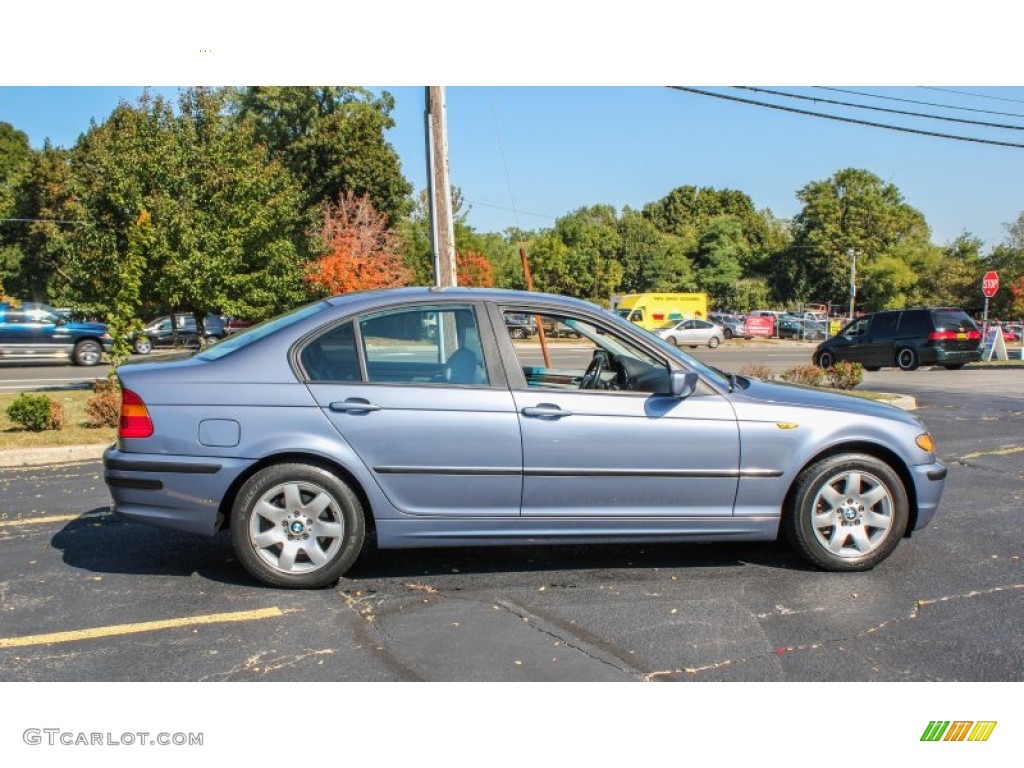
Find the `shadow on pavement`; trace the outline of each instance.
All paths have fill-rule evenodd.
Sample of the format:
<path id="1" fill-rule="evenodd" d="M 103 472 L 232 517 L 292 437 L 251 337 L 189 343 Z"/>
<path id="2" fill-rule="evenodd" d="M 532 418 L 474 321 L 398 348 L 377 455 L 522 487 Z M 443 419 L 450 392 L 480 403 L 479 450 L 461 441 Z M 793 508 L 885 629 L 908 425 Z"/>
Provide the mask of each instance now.
<path id="1" fill-rule="evenodd" d="M 787 570 L 810 570 L 785 546 L 769 542 L 755 543 L 661 544 L 612 544 L 385 550 L 378 550 L 371 542 L 345 579 L 369 580 L 462 574 L 468 576 L 481 574 L 598 571 L 619 572 L 660 569 L 723 569 L 748 565 Z M 62 552 L 64 562 L 73 567 L 99 573 L 178 576 L 187 577 L 196 574 L 211 581 L 242 586 L 258 585 L 235 559 L 228 533 L 209 538 L 119 520 L 110 516 L 92 517 L 71 521 L 51 538 L 51 545 Z M 89 511 L 93 515 L 104 512 L 103 507 Z"/>

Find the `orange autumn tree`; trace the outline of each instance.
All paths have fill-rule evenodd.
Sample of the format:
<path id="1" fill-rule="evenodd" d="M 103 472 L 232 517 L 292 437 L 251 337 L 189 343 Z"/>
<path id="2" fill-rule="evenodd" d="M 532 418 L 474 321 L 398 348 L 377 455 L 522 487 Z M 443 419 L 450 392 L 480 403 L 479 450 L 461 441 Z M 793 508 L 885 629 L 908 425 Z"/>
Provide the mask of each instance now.
<path id="1" fill-rule="evenodd" d="M 481 253 L 477 251 L 468 251 L 464 253 L 457 253 L 456 260 L 458 286 L 471 287 L 492 287 L 494 283 L 492 267 L 488 259 Z"/>
<path id="2" fill-rule="evenodd" d="M 363 290 L 404 286 L 412 281 L 412 273 L 403 265 L 395 235 L 388 227 L 388 217 L 376 210 L 366 195 L 357 196 L 350 191 L 339 197 L 338 203 L 327 205 L 320 234 L 325 248 L 324 255 L 305 265 L 306 282 L 323 292 L 334 294 Z"/>

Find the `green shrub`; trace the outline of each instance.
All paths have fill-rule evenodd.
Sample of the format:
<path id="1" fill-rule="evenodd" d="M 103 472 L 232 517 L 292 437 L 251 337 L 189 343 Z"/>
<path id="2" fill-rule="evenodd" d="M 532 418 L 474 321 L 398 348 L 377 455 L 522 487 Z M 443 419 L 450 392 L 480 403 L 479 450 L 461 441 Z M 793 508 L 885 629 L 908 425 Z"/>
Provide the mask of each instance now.
<path id="1" fill-rule="evenodd" d="M 8 407 L 6 411 L 7 417 L 13 422 L 30 431 L 59 430 L 64 426 L 66 419 L 64 408 L 62 404 L 45 395 L 37 395 L 22 393 Z"/>
<path id="2" fill-rule="evenodd" d="M 842 361 L 835 364 L 824 372 L 830 386 L 838 389 L 847 390 L 855 387 L 863 381 L 864 369 L 860 363 L 854 363 Z"/>
<path id="3" fill-rule="evenodd" d="M 774 374 L 771 368 L 762 364 L 747 364 L 740 369 L 739 374 L 746 377 L 763 380 L 773 380 Z"/>
<path id="4" fill-rule="evenodd" d="M 93 387 L 93 394 L 87 401 L 85 407 L 89 420 L 88 426 L 95 427 L 118 427 L 120 423 L 121 403 L 121 391 L 116 380 L 97 380 Z"/>
<path id="5" fill-rule="evenodd" d="M 824 384 L 825 378 L 825 373 L 815 365 L 801 365 L 787 370 L 780 374 L 780 378 L 785 381 L 796 384 L 808 386 L 820 386 Z"/>

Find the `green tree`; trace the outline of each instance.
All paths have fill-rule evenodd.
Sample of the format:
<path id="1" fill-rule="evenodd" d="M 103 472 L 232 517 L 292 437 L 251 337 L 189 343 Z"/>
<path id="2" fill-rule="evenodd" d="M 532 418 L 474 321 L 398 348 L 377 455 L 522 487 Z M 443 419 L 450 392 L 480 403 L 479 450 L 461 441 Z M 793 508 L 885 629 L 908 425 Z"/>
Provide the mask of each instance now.
<path id="1" fill-rule="evenodd" d="M 88 212 L 75 194 L 68 153 L 64 150 L 53 147 L 47 142 L 41 151 L 33 153 L 18 179 L 14 191 L 10 217 L 20 220 L 6 222 L 0 254 L 0 273 L 10 294 L 23 300 L 45 300 L 56 292 L 67 288 L 82 279 L 66 266 L 72 255 L 79 235 L 92 226 Z"/>
<path id="2" fill-rule="evenodd" d="M 981 303 L 980 283 L 986 268 L 981 252 L 982 244 L 981 240 L 965 232 L 941 249 L 941 255 L 935 267 L 919 274 L 920 286 L 922 293 L 922 303 L 928 305 L 949 306 L 973 309 Z"/>
<path id="3" fill-rule="evenodd" d="M 696 280 L 689 256 L 691 244 L 683 238 L 660 231 L 650 220 L 638 212 L 626 208 L 618 223 L 620 245 L 617 256 L 624 272 L 619 290 L 626 293 L 689 291 L 696 289 Z"/>
<path id="4" fill-rule="evenodd" d="M 994 248 L 987 259 L 986 268 L 998 271 L 1002 285 L 1007 286 L 1019 282 L 1024 276 L 1024 212 L 1021 212 L 1015 221 L 1005 225 L 1007 232 L 1006 240 Z M 1013 296 L 1010 291 L 1001 287 L 999 291 L 990 303 L 990 314 L 996 317 L 1013 314 Z M 984 271 L 976 277 L 975 292 L 980 292 L 980 283 Z"/>
<path id="5" fill-rule="evenodd" d="M 387 215 L 393 225 L 407 210 L 411 187 L 402 174 L 398 156 L 385 137 L 385 131 L 395 126 L 391 115 L 394 105 L 393 97 L 385 91 L 378 98 L 363 88 L 332 86 L 310 87 L 275 87 L 247 87 L 234 94 L 234 108 L 242 120 L 252 120 L 255 140 L 266 147 L 272 159 L 279 161 L 296 177 L 304 194 L 303 206 L 307 211 L 338 200 L 347 191 L 359 196 L 368 195 L 376 210 Z"/>
<path id="6" fill-rule="evenodd" d="M 699 284 L 702 290 L 708 293 L 714 304 L 725 306 L 732 305 L 736 297 L 736 285 L 743 276 L 742 264 L 749 249 L 749 245 L 745 237 L 740 219 L 734 216 L 722 216 L 710 222 L 706 231 L 700 239 L 695 259 Z"/>
<path id="7" fill-rule="evenodd" d="M 21 176 L 27 168 L 33 154 L 26 134 L 8 123 L 0 121 L 0 219 L 9 217 L 14 203 L 14 191 Z M 3 227 L 6 222 L 0 222 L 0 237 L 4 231 Z"/>
<path id="8" fill-rule="evenodd" d="M 864 278 L 889 272 L 893 266 L 889 256 L 909 262 L 926 258 L 919 252 L 931 249 L 929 229 L 922 214 L 906 203 L 898 189 L 866 170 L 847 168 L 822 181 L 811 182 L 797 193 L 804 207 L 794 220 L 794 242 L 774 271 L 775 287 L 783 300 L 834 302 L 841 305 L 848 296 L 850 261 L 849 250 L 858 250 L 858 297 L 864 309 L 882 306 L 892 298 L 888 288 Z M 874 266 L 875 260 L 882 260 L 883 266 Z"/>

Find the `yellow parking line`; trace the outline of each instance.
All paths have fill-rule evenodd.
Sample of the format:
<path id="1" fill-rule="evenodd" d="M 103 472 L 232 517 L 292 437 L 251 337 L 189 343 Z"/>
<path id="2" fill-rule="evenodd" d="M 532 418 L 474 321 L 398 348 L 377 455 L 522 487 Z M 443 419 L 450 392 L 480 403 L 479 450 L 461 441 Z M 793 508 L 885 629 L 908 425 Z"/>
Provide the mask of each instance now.
<path id="1" fill-rule="evenodd" d="M 0 638 L 0 648 L 22 647 L 26 646 L 72 642 L 98 638 L 156 631 L 160 630 L 209 624 L 252 621 L 283 616 L 283 611 L 277 607 L 256 610 L 203 615 L 139 623 L 118 625 L 46 634 L 6 638 Z"/>
<path id="2" fill-rule="evenodd" d="M 15 518 L 9 519 L 0 519 L 0 527 L 11 525 L 29 525 L 42 524 L 56 522 L 65 522 L 80 519 L 96 519 L 109 516 L 109 512 L 94 514 L 85 514 L 55 515 L 33 518 L 19 519 Z"/>
<path id="3" fill-rule="evenodd" d="M 971 459 L 986 456 L 1002 456 L 1011 455 L 1017 453 L 1024 452 L 1024 447 L 1018 446 L 1012 446 L 990 451 L 982 451 L 964 455 L 962 459 Z"/>

